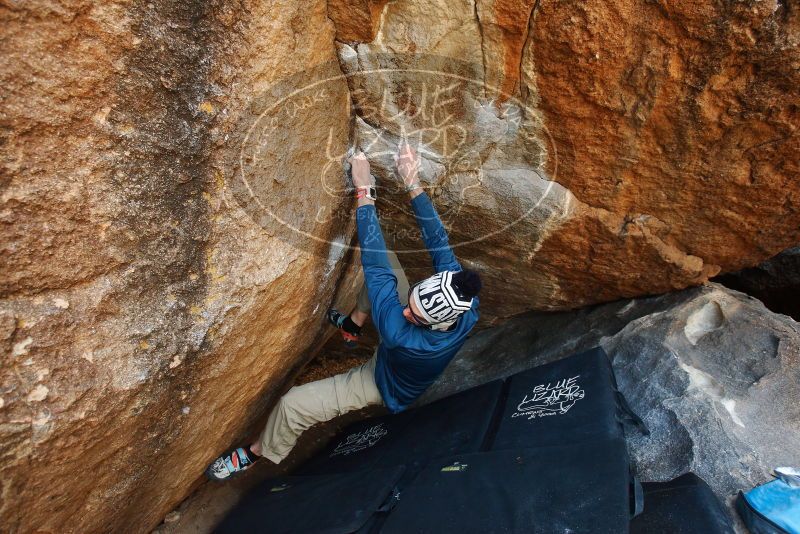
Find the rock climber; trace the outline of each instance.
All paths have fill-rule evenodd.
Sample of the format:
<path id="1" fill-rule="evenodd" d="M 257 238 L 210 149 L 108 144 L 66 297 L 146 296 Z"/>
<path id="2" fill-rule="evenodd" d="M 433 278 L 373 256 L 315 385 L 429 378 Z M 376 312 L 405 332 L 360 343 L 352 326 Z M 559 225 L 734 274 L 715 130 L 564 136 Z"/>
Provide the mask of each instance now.
<path id="1" fill-rule="evenodd" d="M 419 178 L 420 160 L 415 151 L 405 142 L 396 157 L 398 174 L 403 180 L 424 241 L 433 261 L 435 275 L 410 286 L 396 255 L 387 250 L 375 207 L 376 194 L 368 160 L 362 152 L 356 153 L 350 160 L 357 201 L 356 218 L 365 284 L 359 295 L 356 307 L 348 316 L 329 309 L 328 318 L 351 344 L 357 340 L 362 326 L 370 314 L 380 336 L 380 342 L 374 355 L 369 361 L 342 374 L 291 388 L 279 401 L 271 413 L 259 439 L 247 447 L 238 447 L 220 456 L 207 468 L 206 475 L 213 480 L 226 480 L 249 468 L 262 456 L 277 464 L 287 457 L 303 431 L 315 424 L 367 406 L 383 404 L 392 414 L 405 410 L 436 380 L 461 347 L 478 319 L 478 295 L 482 282 L 476 272 L 463 269 L 450 248 L 447 233 L 430 199 L 421 187 Z"/>

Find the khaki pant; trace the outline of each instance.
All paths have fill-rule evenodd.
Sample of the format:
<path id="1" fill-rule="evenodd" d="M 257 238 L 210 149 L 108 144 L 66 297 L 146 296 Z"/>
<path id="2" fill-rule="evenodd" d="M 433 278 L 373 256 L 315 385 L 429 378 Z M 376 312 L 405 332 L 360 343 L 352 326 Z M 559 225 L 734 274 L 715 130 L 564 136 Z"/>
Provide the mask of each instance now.
<path id="1" fill-rule="evenodd" d="M 375 383 L 374 373 L 377 351 L 370 360 L 341 374 L 321 380 L 293 387 L 282 397 L 271 413 L 260 437 L 263 456 L 276 463 L 286 458 L 293 448 L 301 434 L 316 423 L 327 421 L 350 411 L 373 405 L 382 405 L 383 401 Z M 389 258 L 398 281 L 398 293 L 401 301 L 405 306 L 407 302 L 409 283 L 395 254 L 390 251 Z M 370 310 L 370 304 L 365 285 L 359 293 L 357 308 L 367 314 Z"/>

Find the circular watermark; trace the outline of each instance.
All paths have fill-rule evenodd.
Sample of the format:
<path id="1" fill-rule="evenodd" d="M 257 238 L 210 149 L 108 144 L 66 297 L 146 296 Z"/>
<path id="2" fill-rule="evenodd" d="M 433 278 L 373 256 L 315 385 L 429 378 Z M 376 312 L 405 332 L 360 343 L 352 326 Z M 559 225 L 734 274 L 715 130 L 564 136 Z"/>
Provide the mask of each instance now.
<path id="1" fill-rule="evenodd" d="M 407 141 L 420 157 L 421 186 L 434 201 L 439 216 L 450 236 L 450 246 L 455 249 L 498 236 L 528 218 L 549 196 L 555 183 L 558 159 L 555 145 L 536 108 L 514 95 L 505 94 L 485 83 L 484 67 L 445 57 L 414 54 L 357 54 L 351 49 L 343 49 L 339 62 L 321 65 L 274 83 L 248 107 L 237 128 L 239 149 L 230 186 L 235 200 L 256 223 L 268 232 L 298 246 L 327 244 L 346 249 L 355 226 L 356 206 L 347 158 L 359 149 L 366 154 L 376 181 L 381 227 L 388 246 L 404 253 L 425 250 L 403 182 L 397 174 L 395 159 L 400 144 Z"/>

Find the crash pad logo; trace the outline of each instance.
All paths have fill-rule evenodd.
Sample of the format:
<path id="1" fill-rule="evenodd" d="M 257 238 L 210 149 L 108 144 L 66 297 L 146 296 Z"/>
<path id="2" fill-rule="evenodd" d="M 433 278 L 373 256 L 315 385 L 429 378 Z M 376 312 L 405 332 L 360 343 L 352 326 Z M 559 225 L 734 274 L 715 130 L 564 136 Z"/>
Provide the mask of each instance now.
<path id="1" fill-rule="evenodd" d="M 452 464 L 445 466 L 440 469 L 441 472 L 462 472 L 467 470 L 469 464 L 463 464 L 457 461 Z"/>
<path id="2" fill-rule="evenodd" d="M 354 433 L 349 435 L 340 443 L 336 447 L 330 457 L 341 455 L 345 456 L 365 449 L 374 446 L 384 436 L 389 432 L 384 428 L 382 422 L 361 432 Z"/>
<path id="3" fill-rule="evenodd" d="M 531 393 L 525 395 L 517 407 L 517 411 L 511 417 L 526 417 L 530 420 L 536 418 L 564 414 L 568 412 L 575 404 L 579 400 L 583 399 L 585 394 L 578 383 L 579 374 L 571 378 L 558 381 L 554 383 L 541 384 L 534 387 Z"/>

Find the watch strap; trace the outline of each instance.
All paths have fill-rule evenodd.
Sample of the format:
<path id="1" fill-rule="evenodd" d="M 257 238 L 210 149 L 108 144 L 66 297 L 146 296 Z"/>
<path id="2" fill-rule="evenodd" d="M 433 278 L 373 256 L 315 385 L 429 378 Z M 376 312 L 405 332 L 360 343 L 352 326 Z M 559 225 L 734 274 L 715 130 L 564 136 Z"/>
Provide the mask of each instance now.
<path id="1" fill-rule="evenodd" d="M 377 200 L 377 195 L 376 190 L 374 186 L 362 186 L 356 188 L 356 192 L 355 197 L 358 199 L 362 198 L 366 198 L 372 200 Z"/>

